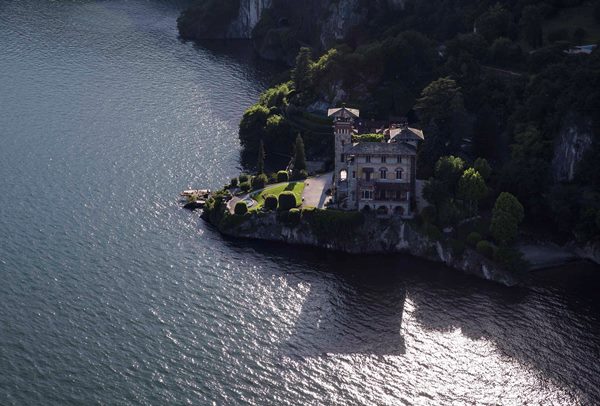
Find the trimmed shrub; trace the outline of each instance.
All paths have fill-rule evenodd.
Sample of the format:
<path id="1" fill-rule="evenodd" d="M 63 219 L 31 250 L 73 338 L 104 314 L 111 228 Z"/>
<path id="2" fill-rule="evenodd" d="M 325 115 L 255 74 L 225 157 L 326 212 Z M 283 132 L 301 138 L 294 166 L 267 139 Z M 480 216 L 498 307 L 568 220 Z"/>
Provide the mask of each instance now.
<path id="1" fill-rule="evenodd" d="M 230 186 L 234 188 L 238 186 L 239 182 L 238 183 L 238 178 L 232 178 L 230 182 Z"/>
<path id="2" fill-rule="evenodd" d="M 252 178 L 251 185 L 252 185 L 252 189 L 255 190 L 263 189 L 266 185 L 268 181 L 268 177 L 264 174 L 260 174 Z"/>
<path id="3" fill-rule="evenodd" d="M 294 170 L 292 173 L 292 180 L 297 181 L 306 179 L 308 176 L 308 174 L 306 170 Z"/>
<path id="4" fill-rule="evenodd" d="M 269 211 L 273 210 L 276 210 L 278 206 L 278 200 L 276 196 L 272 195 L 268 195 L 265 199 L 263 207 L 266 208 L 264 209 Z"/>
<path id="5" fill-rule="evenodd" d="M 280 213 L 279 217 L 283 223 L 289 226 L 293 227 L 297 226 L 300 222 L 301 218 L 301 210 L 297 209 L 298 208 L 293 208 L 288 211 Z"/>
<path id="6" fill-rule="evenodd" d="M 244 192 L 249 192 L 251 190 L 251 186 L 249 182 L 244 182 L 239 185 L 240 189 Z"/>
<path id="7" fill-rule="evenodd" d="M 277 182 L 279 183 L 288 182 L 289 180 L 289 175 L 287 171 L 278 171 L 276 177 L 277 175 Z"/>
<path id="8" fill-rule="evenodd" d="M 244 215 L 248 212 L 248 208 L 246 203 L 244 201 L 240 201 L 238 202 L 237 202 L 234 209 L 234 213 L 239 216 L 243 216 Z"/>
<path id="9" fill-rule="evenodd" d="M 268 177 L 268 183 L 271 184 L 276 183 L 277 181 L 277 175 L 274 173 L 270 173 Z"/>
<path id="10" fill-rule="evenodd" d="M 492 259 L 494 255 L 494 246 L 488 241 L 486 240 L 482 240 L 477 243 L 476 248 L 479 253 L 487 257 L 488 258 Z"/>
<path id="11" fill-rule="evenodd" d="M 459 257 L 464 253 L 465 249 L 465 244 L 463 241 L 456 239 L 452 239 L 449 241 L 449 245 L 453 255 Z"/>
<path id="12" fill-rule="evenodd" d="M 279 196 L 278 201 L 280 210 L 287 211 L 298 206 L 298 203 L 296 197 L 293 192 L 286 191 L 288 192 L 282 192 Z"/>
<path id="13" fill-rule="evenodd" d="M 472 232 L 470 233 L 469 233 L 466 240 L 468 245 L 473 246 L 471 247 L 476 247 L 478 243 L 482 240 L 482 235 L 476 232 Z"/>
<path id="14" fill-rule="evenodd" d="M 239 183 L 244 183 L 249 181 L 249 176 L 245 174 L 241 174 L 239 177 Z"/>

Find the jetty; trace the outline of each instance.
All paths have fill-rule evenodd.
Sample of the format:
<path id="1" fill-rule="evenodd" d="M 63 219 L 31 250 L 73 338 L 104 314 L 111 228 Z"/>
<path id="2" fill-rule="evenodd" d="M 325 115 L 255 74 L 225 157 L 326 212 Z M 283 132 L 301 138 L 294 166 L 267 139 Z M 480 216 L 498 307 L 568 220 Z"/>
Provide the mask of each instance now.
<path id="1" fill-rule="evenodd" d="M 193 210 L 198 209 L 204 207 L 211 193 L 211 189 L 190 189 L 188 190 L 184 190 L 180 195 L 185 203 L 183 207 L 187 209 Z"/>

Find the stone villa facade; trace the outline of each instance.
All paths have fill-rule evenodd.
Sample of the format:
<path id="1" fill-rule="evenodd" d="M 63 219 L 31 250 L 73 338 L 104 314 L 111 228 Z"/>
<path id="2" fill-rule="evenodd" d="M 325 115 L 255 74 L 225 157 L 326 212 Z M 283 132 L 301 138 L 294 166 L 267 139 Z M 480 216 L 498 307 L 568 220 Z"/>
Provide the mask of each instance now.
<path id="1" fill-rule="evenodd" d="M 334 121 L 335 153 L 335 168 L 332 192 L 339 208 L 347 210 L 373 210 L 382 215 L 390 215 L 411 218 L 414 212 L 416 192 L 416 160 L 418 143 L 423 140 L 423 132 L 407 126 L 405 120 L 400 119 L 387 122 L 376 122 L 372 120 L 360 120 L 360 110 L 343 107 L 328 110 L 328 114 Z M 376 134 L 380 141 L 356 141 L 361 134 Z"/>

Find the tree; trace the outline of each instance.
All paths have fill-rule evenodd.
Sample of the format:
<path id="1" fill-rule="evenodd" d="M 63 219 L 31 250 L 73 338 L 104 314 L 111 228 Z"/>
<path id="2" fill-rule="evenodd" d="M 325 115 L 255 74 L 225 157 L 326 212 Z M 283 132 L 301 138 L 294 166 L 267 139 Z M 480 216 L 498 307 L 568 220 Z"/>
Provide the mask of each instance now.
<path id="1" fill-rule="evenodd" d="M 234 213 L 237 215 L 241 216 L 245 215 L 248 211 L 248 208 L 246 203 L 242 201 L 238 201 L 240 202 L 237 202 L 234 209 Z"/>
<path id="2" fill-rule="evenodd" d="M 499 243 L 505 245 L 512 243 L 517 236 L 519 224 L 523 221 L 524 215 L 524 208 L 515 196 L 507 192 L 502 192 L 497 199 L 493 209 L 490 231 L 495 240 Z"/>
<path id="3" fill-rule="evenodd" d="M 277 182 L 281 183 L 284 182 L 288 182 L 289 180 L 289 175 L 287 171 L 278 171 L 276 177 L 277 175 Z"/>
<path id="4" fill-rule="evenodd" d="M 497 3 L 491 7 L 477 19 L 475 24 L 476 32 L 482 35 L 489 42 L 491 42 L 495 39 L 502 36 L 509 37 L 511 25 L 511 14 L 505 9 L 504 9 L 500 3 Z"/>
<path id="5" fill-rule="evenodd" d="M 487 187 L 483 178 L 474 168 L 468 168 L 463 174 L 458 183 L 458 195 L 467 203 L 471 216 L 477 212 L 477 205 L 480 200 L 484 198 L 487 193 Z"/>
<path id="6" fill-rule="evenodd" d="M 302 93 L 308 90 L 312 84 L 312 58 L 311 49 L 307 47 L 302 47 L 299 52 L 296 58 L 296 63 L 291 75 L 295 90 L 299 93 Z"/>
<path id="7" fill-rule="evenodd" d="M 421 165 L 431 168 L 440 156 L 459 152 L 462 140 L 466 135 L 464 129 L 465 117 L 466 113 L 461 90 L 455 81 L 446 76 L 430 83 L 422 92 L 420 97 L 417 101 L 415 108 L 427 132 L 425 140 L 419 159 Z"/>
<path id="8" fill-rule="evenodd" d="M 460 88 L 454 80 L 448 77 L 442 77 L 432 82 L 422 90 L 421 96 L 417 101 L 416 108 L 422 121 L 426 123 L 432 123 L 441 124 L 446 123 L 452 118 L 452 114 L 456 111 L 464 111 L 464 106 L 462 94 Z"/>
<path id="9" fill-rule="evenodd" d="M 296 197 L 293 192 L 289 191 L 285 191 L 280 194 L 278 200 L 279 205 L 279 209 L 283 211 L 287 211 L 298 206 L 298 203 Z"/>
<path id="10" fill-rule="evenodd" d="M 438 160 L 435 166 L 434 175 L 435 179 L 441 181 L 445 186 L 448 193 L 455 194 L 457 183 L 464 171 L 465 163 L 466 162 L 459 157 L 451 156 L 444 156 Z"/>
<path id="11" fill-rule="evenodd" d="M 485 158 L 477 158 L 474 162 L 473 167 L 483 178 L 484 180 L 488 180 L 491 175 L 492 170 L 491 167 L 488 162 Z"/>
<path id="12" fill-rule="evenodd" d="M 542 16 L 540 10 L 537 6 L 529 5 L 524 8 L 519 22 L 522 36 L 532 48 L 537 48 L 543 45 Z"/>
<path id="13" fill-rule="evenodd" d="M 265 210 L 276 210 L 278 206 L 278 200 L 276 196 L 272 195 L 269 195 L 265 197 L 264 206 Z"/>
<path id="14" fill-rule="evenodd" d="M 253 190 L 257 190 L 262 189 L 265 187 L 268 182 L 268 177 L 263 173 L 253 177 L 251 182 L 252 188 Z"/>
<path id="15" fill-rule="evenodd" d="M 306 169 L 306 160 L 304 143 L 302 138 L 299 133 L 295 141 L 294 158 L 294 171 L 298 172 Z"/>
<path id="16" fill-rule="evenodd" d="M 259 175 L 264 173 L 264 163 L 265 155 L 264 144 L 262 140 L 260 140 L 259 145 L 258 151 L 257 166 L 257 172 Z"/>

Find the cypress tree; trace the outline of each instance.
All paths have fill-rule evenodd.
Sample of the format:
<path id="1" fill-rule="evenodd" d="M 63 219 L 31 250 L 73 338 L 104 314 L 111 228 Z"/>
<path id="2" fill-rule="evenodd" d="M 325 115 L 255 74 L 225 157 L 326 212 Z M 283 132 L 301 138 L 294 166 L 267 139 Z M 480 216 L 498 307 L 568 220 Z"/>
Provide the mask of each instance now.
<path id="1" fill-rule="evenodd" d="M 294 168 L 295 172 L 296 171 L 306 170 L 306 162 L 305 149 L 302 137 L 298 134 L 295 144 Z"/>
<path id="2" fill-rule="evenodd" d="M 262 140 L 260 140 L 259 145 L 257 163 L 257 172 L 259 175 L 264 173 L 264 163 L 265 155 L 264 144 Z"/>

